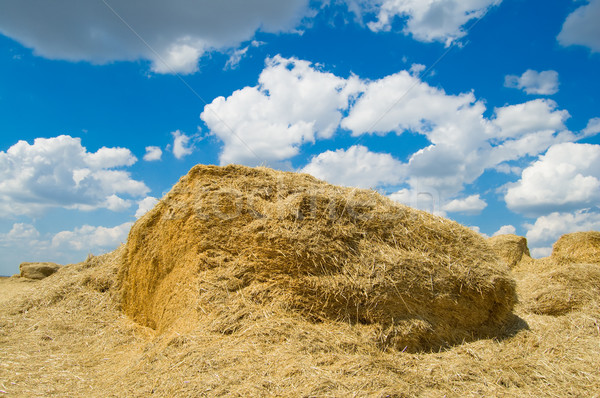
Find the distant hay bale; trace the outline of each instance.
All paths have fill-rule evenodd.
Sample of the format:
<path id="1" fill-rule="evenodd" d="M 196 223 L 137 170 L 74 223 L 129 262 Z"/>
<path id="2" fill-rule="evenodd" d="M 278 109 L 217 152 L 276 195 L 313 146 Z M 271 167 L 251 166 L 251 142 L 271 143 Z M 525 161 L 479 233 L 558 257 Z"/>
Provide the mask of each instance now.
<path id="1" fill-rule="evenodd" d="M 61 267 L 60 265 L 54 263 L 46 262 L 25 262 L 20 264 L 20 276 L 24 278 L 40 280 L 45 278 L 53 274 L 58 271 Z"/>
<path id="2" fill-rule="evenodd" d="M 538 272 L 528 272 L 521 274 L 517 274 L 519 297 L 522 305 L 529 311 L 537 314 L 559 316 L 581 308 L 589 303 L 600 300 L 600 267 L 594 264 L 567 264 L 559 265 L 555 263 L 554 267 L 546 261 Z"/>
<path id="3" fill-rule="evenodd" d="M 524 267 L 520 265 L 516 270 L 515 277 L 518 283 L 518 289 L 521 305 L 527 310 L 537 314 L 559 316 L 599 301 L 600 295 L 600 235 L 599 231 L 571 233 L 561 236 L 553 246 L 553 251 L 550 257 L 538 260 L 533 260 Z"/>
<path id="4" fill-rule="evenodd" d="M 122 295 L 122 309 L 133 319 L 160 332 L 200 325 L 217 333 L 234 334 L 255 319 L 286 314 L 321 324 L 344 321 L 362 330 L 368 329 L 383 346 L 411 350 L 434 349 L 474 338 L 497 334 L 511 316 L 516 299 L 515 285 L 505 266 L 500 263 L 483 238 L 457 223 L 400 205 L 372 191 L 333 186 L 305 174 L 287 173 L 264 168 L 196 166 L 149 212 L 132 227 L 124 252 L 118 280 Z"/>
<path id="5" fill-rule="evenodd" d="M 555 261 L 561 263 L 600 263 L 600 232 L 596 231 L 591 231 L 587 232 L 579 232 L 567 234 L 560 237 L 558 241 L 554 244 L 551 258 Z"/>
<path id="6" fill-rule="evenodd" d="M 529 260 L 531 259 L 529 250 L 527 244 L 527 238 L 511 234 L 505 234 L 489 238 L 488 242 L 492 247 L 493 251 L 504 261 L 510 269 L 514 269 L 522 260 Z"/>

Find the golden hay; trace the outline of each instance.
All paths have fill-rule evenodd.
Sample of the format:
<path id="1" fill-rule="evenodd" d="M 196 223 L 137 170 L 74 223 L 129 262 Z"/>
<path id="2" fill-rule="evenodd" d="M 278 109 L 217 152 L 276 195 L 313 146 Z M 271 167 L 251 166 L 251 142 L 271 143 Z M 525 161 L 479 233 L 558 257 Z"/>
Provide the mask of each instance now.
<path id="1" fill-rule="evenodd" d="M 20 264 L 20 277 L 31 279 L 43 279 L 51 275 L 59 270 L 61 266 L 57 264 L 48 262 L 25 262 Z"/>
<path id="2" fill-rule="evenodd" d="M 578 232 L 564 235 L 554 244 L 551 258 L 555 261 L 561 263 L 593 263 L 600 264 L 600 231 L 590 231 L 588 232 Z"/>
<path id="3" fill-rule="evenodd" d="M 338 322 L 314 323 L 299 315 L 262 318 L 235 333 L 225 334 L 200 327 L 188 333 L 158 334 L 133 322 L 119 310 L 116 275 L 123 249 L 64 268 L 40 282 L 21 278 L 0 278 L 0 393 L 9 397 L 208 397 L 232 396 L 325 397 L 476 397 L 485 396 L 518 397 L 598 397 L 600 393 L 600 357 L 597 353 L 600 334 L 600 306 L 597 300 L 560 317 L 531 314 L 517 307 L 517 314 L 524 319 L 512 326 L 511 335 L 501 339 L 487 339 L 461 344 L 440 352 L 411 353 L 380 349 L 377 343 L 361 334 L 357 329 L 364 326 Z"/>
<path id="4" fill-rule="evenodd" d="M 558 316 L 579 309 L 600 297 L 600 267 L 594 264 L 554 264 L 546 262 L 539 269 L 528 272 L 515 274 L 518 284 L 519 298 L 524 309 L 537 314 Z"/>
<path id="5" fill-rule="evenodd" d="M 514 281 L 481 236 L 457 223 L 400 205 L 372 191 L 335 187 L 307 175 L 280 172 L 265 168 L 195 166 L 156 206 L 133 226 L 126 245 L 119 274 L 123 310 L 135 320 L 162 333 L 191 330 L 200 327 L 226 335 L 243 333 L 258 324 L 292 316 L 317 324 L 346 324 L 377 341 L 381 346 L 413 351 L 434 349 L 480 337 L 497 335 L 510 317 L 516 300 Z"/>
<path id="6" fill-rule="evenodd" d="M 591 232 L 569 233 L 560 237 L 554 245 L 552 255 L 546 258 L 521 263 L 513 270 L 519 286 L 519 298 L 525 310 L 538 314 L 558 316 L 577 310 L 593 302 L 597 301 L 600 296 L 600 239 L 600 232 Z"/>
<path id="7" fill-rule="evenodd" d="M 494 252 L 507 264 L 510 269 L 514 269 L 522 261 L 530 261 L 531 259 L 529 250 L 527 244 L 527 238 L 511 234 L 505 234 L 489 238 L 488 242 L 491 246 Z"/>

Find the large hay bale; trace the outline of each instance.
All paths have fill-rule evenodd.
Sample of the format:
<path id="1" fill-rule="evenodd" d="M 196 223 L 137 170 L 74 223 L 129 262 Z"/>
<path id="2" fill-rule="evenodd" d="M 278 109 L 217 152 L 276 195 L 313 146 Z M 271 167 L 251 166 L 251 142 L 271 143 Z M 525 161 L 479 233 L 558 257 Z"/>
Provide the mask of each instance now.
<path id="1" fill-rule="evenodd" d="M 38 280 L 43 279 L 53 274 L 59 270 L 61 266 L 57 264 L 48 262 L 25 262 L 20 264 L 20 276 L 25 278 Z"/>
<path id="2" fill-rule="evenodd" d="M 596 231 L 591 231 L 587 232 L 579 232 L 562 235 L 553 246 L 551 257 L 554 261 L 561 263 L 600 263 L 600 232 Z"/>
<path id="3" fill-rule="evenodd" d="M 385 345 L 408 350 L 430 349 L 497 333 L 511 315 L 516 298 L 514 281 L 482 237 L 457 223 L 400 205 L 372 191 L 333 186 L 305 174 L 287 173 L 264 168 L 196 166 L 149 212 L 132 227 L 125 249 L 119 276 L 124 311 L 135 320 L 160 332 L 200 324 L 214 332 L 235 333 L 253 319 L 284 314 L 301 317 L 317 323 L 348 322 L 361 330 L 368 329 Z"/>
<path id="4" fill-rule="evenodd" d="M 494 252 L 507 264 L 510 269 L 514 269 L 522 260 L 527 261 L 531 259 L 527 243 L 527 238 L 511 234 L 503 234 L 488 239 L 488 242 L 491 246 Z"/>

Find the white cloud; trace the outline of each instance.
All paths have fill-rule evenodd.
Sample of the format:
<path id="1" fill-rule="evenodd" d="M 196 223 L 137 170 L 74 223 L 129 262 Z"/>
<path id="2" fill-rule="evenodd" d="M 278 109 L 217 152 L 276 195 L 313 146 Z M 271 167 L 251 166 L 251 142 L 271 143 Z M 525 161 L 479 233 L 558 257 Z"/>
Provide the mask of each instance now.
<path id="1" fill-rule="evenodd" d="M 539 217 L 533 225 L 527 224 L 524 226 L 528 229 L 526 236 L 529 244 L 534 248 L 532 251 L 534 257 L 549 255 L 548 250 L 557 239 L 564 234 L 581 231 L 600 230 L 600 211 L 596 210 L 581 210 L 571 213 L 564 213 L 556 212 Z"/>
<path id="2" fill-rule="evenodd" d="M 363 95 L 358 99 L 352 108 L 350 113 L 342 122 L 342 127 L 351 130 L 354 136 L 369 133 L 373 133 L 382 135 L 392 131 L 400 134 L 405 131 L 412 131 L 427 135 L 439 142 L 443 140 L 449 143 L 453 140 L 447 133 L 462 134 L 458 131 L 448 131 L 447 125 L 468 119 L 479 130 L 483 130 L 481 114 L 485 109 L 482 103 L 476 101 L 473 93 L 466 93 L 455 96 L 446 94 L 443 90 L 432 87 L 407 71 L 402 71 L 397 73 L 366 84 Z"/>
<path id="3" fill-rule="evenodd" d="M 123 210 L 128 202 L 122 195 L 134 197 L 145 195 L 149 190 L 143 182 L 132 179 L 128 172 L 112 168 L 128 166 L 134 163 L 136 159 L 127 148 L 102 148 L 94 153 L 87 152 L 86 148 L 81 145 L 81 139 L 63 135 L 55 138 L 37 138 L 32 145 L 24 141 L 20 141 L 5 152 L 0 151 L 0 208 L 5 215 L 23 214 L 36 215 L 49 208 L 58 207 L 87 210 L 106 208 L 113 210 Z"/>
<path id="4" fill-rule="evenodd" d="M 83 261 L 89 253 L 101 254 L 114 249 L 121 243 L 126 241 L 128 233 L 133 223 L 129 222 L 113 227 L 91 226 L 87 225 L 69 230 L 62 231 L 50 236 L 42 236 L 34 225 L 23 223 L 15 223 L 9 233 L 0 233 L 0 256 L 3 260 L 0 264 L 0 275 L 9 275 L 18 273 L 18 264 L 25 261 L 49 261 L 64 264 Z"/>
<path id="5" fill-rule="evenodd" d="M 410 158 L 408 164 L 409 185 L 414 188 L 417 184 L 435 188 L 445 201 L 460 192 L 465 185 L 473 182 L 487 169 L 492 169 L 503 163 L 527 156 L 536 156 L 553 144 L 577 139 L 575 135 L 567 130 L 564 123 L 570 117 L 567 111 L 557 109 L 555 101 L 541 99 L 495 109 L 495 119 L 484 118 L 485 105 L 476 99 L 472 92 L 458 95 L 448 95 L 442 90 L 428 85 L 406 71 L 403 71 L 372 82 L 363 83 L 364 91 L 349 111 L 348 116 L 342 120 L 341 126 L 352 131 L 352 135 L 373 134 L 383 135 L 393 132 L 400 134 L 407 131 L 424 135 L 432 144 L 416 152 Z"/>
<path id="6" fill-rule="evenodd" d="M 402 163 L 388 154 L 371 152 L 365 146 L 357 145 L 344 150 L 327 151 L 316 156 L 301 171 L 334 184 L 364 188 L 373 188 L 384 185 L 396 184 L 404 178 Z"/>
<path id="7" fill-rule="evenodd" d="M 191 137 L 185 134 L 178 130 L 171 133 L 174 139 L 173 148 L 172 146 L 172 151 L 174 155 L 178 160 L 193 153 L 194 148 L 190 141 L 191 141 Z"/>
<path id="8" fill-rule="evenodd" d="M 157 161 L 161 160 L 162 156 L 162 151 L 159 147 L 155 146 L 148 146 L 145 148 L 146 152 L 146 153 L 143 158 L 144 161 L 149 161 L 147 162 L 153 161 Z"/>
<path id="9" fill-rule="evenodd" d="M 308 0 L 238 0 L 224 1 L 202 0 L 195 1 L 179 0 L 168 1 L 148 0 L 141 3 L 130 0 L 112 1 L 93 1 L 65 0 L 58 3 L 23 0 L 4 2 L 0 16 L 0 33 L 13 38 L 45 58 L 75 61 L 87 61 L 97 64 L 107 63 L 118 60 L 132 60 L 143 59 L 152 61 L 152 70 L 158 73 L 192 73 L 198 70 L 198 60 L 206 51 L 234 49 L 239 43 L 252 38 L 257 30 L 268 32 L 292 31 L 308 12 Z"/>
<path id="10" fill-rule="evenodd" d="M 463 28 L 465 24 L 473 19 L 482 17 L 492 6 L 499 4 L 501 0 L 430 0 L 426 1 L 420 0 L 376 0 L 378 11 L 376 21 L 368 23 L 369 28 L 374 31 L 389 31 L 395 18 L 407 18 L 404 30 L 404 34 L 411 34 L 414 39 L 425 42 L 439 41 L 444 43 L 448 46 L 451 42 L 464 36 L 466 32 Z M 363 3 L 371 4 L 371 2 L 363 1 Z"/>
<path id="11" fill-rule="evenodd" d="M 481 211 L 487 207 L 487 203 L 481 199 L 479 194 L 475 195 L 472 195 L 463 199 L 455 199 L 444 205 L 442 209 L 447 212 L 455 212 L 468 214 L 473 215 L 479 214 Z"/>
<path id="12" fill-rule="evenodd" d="M 583 135 L 587 137 L 597 135 L 600 131 L 600 118 L 593 118 L 588 121 L 586 128 L 582 131 Z"/>
<path id="13" fill-rule="evenodd" d="M 120 211 L 124 211 L 130 208 L 132 203 L 128 200 L 123 199 L 118 196 L 114 194 L 107 197 L 104 207 L 112 211 L 118 212 Z"/>
<path id="14" fill-rule="evenodd" d="M 205 50 L 206 45 L 200 40 L 194 40 L 188 43 L 174 43 L 167 48 L 165 52 L 159 58 L 154 60 L 152 67 L 152 72 L 163 74 L 173 73 L 186 74 L 191 74 L 199 71 L 198 62 Z"/>
<path id="15" fill-rule="evenodd" d="M 21 242 L 23 243 L 28 242 L 36 241 L 40 236 L 39 232 L 33 225 L 25 223 L 14 223 L 11 229 L 8 233 L 0 234 L 0 246 L 12 246 Z"/>
<path id="16" fill-rule="evenodd" d="M 539 99 L 494 109 L 494 117 L 485 117 L 486 109 L 484 102 L 476 99 L 473 92 L 451 95 L 422 81 L 410 71 L 402 71 L 375 81 L 362 80 L 355 75 L 345 79 L 323 71 L 306 61 L 276 57 L 267 60 L 257 86 L 244 88 L 235 92 L 229 98 L 219 97 L 205 107 L 201 116 L 213 134 L 225 143 L 219 159 L 221 164 L 234 163 L 279 165 L 297 155 L 302 145 L 331 137 L 340 127 L 351 131 L 353 137 L 364 134 L 415 133 L 425 136 L 431 145 L 414 152 L 406 163 L 396 162 L 393 175 L 399 185 L 407 185 L 408 192 L 435 192 L 434 213 L 444 213 L 442 206 L 458 196 L 464 186 L 473 182 L 489 169 L 499 168 L 512 173 L 520 171 L 512 162 L 527 156 L 537 156 L 553 145 L 579 139 L 596 128 L 595 124 L 578 134 L 569 131 L 564 123 L 571 116 L 550 99 Z M 315 168 L 314 173 L 333 181 L 357 181 L 358 177 L 338 177 L 347 164 L 348 153 L 355 153 L 349 149 L 317 155 L 306 168 Z M 389 181 L 371 180 L 368 186 L 385 185 Z M 475 211 L 483 205 L 479 202 L 471 210 Z"/>
<path id="17" fill-rule="evenodd" d="M 529 69 L 520 76 L 512 75 L 506 75 L 504 86 L 510 88 L 515 88 L 523 90 L 528 94 L 545 95 L 551 95 L 558 92 L 559 82 L 559 76 L 557 72 L 553 70 L 539 72 Z"/>
<path id="18" fill-rule="evenodd" d="M 297 154 L 301 145 L 307 142 L 314 142 L 316 138 L 329 138 L 335 133 L 342 117 L 341 111 L 347 108 L 350 97 L 359 90 L 359 79 L 352 77 L 346 80 L 319 70 L 309 62 L 277 56 L 266 61 L 266 66 L 259 78 L 259 86 L 247 87 L 234 92 L 229 98 L 219 97 L 204 108 L 201 117 L 213 134 L 224 142 L 224 147 L 220 157 L 221 164 L 236 163 L 255 165 L 267 162 L 271 163 L 289 159 Z"/>
<path id="19" fill-rule="evenodd" d="M 546 99 L 537 99 L 528 102 L 514 105 L 510 105 L 495 109 L 496 116 L 494 120 L 494 124 L 499 127 L 499 133 L 495 135 L 498 137 L 515 138 L 521 137 L 528 133 L 543 131 L 557 131 L 565 129 L 565 122 L 570 116 L 566 110 L 556 110 L 557 106 L 556 102 Z"/>
<path id="20" fill-rule="evenodd" d="M 154 197 L 147 197 L 142 200 L 138 202 L 138 208 L 135 214 L 136 219 L 141 217 L 153 208 L 159 201 L 160 200 Z"/>
<path id="21" fill-rule="evenodd" d="M 253 48 L 260 47 L 266 43 L 260 41 L 252 40 L 250 44 L 248 45 L 234 50 L 231 54 L 225 65 L 224 70 L 232 69 L 236 69 L 243 58 L 247 56 L 249 48 Z"/>
<path id="22" fill-rule="evenodd" d="M 435 188 L 420 185 L 416 187 L 404 188 L 387 196 L 397 202 L 413 208 L 425 211 L 440 216 L 445 217 L 447 216 L 446 212 L 442 209 L 442 204 L 440 194 Z"/>
<path id="23" fill-rule="evenodd" d="M 510 225 L 504 225 L 500 227 L 492 236 L 495 236 L 509 234 L 516 234 L 516 229 L 514 226 Z"/>
<path id="24" fill-rule="evenodd" d="M 486 234 L 482 232 L 481 233 L 480 227 L 476 226 L 468 226 L 468 228 L 476 232 L 486 239 L 490 237 Z"/>
<path id="25" fill-rule="evenodd" d="M 236 69 L 241 61 L 241 60 L 246 54 L 249 48 L 248 46 L 238 49 L 233 52 L 228 60 L 225 65 L 225 69 Z"/>
<path id="26" fill-rule="evenodd" d="M 564 46 L 579 45 L 587 47 L 593 52 L 600 52 L 600 24 L 597 22 L 600 21 L 600 0 L 590 0 L 588 4 L 583 5 L 578 8 L 568 16 L 564 23 L 561 31 L 557 38 L 560 44 Z"/>
<path id="27" fill-rule="evenodd" d="M 133 156 L 129 149 L 123 148 L 110 148 L 102 147 L 96 152 L 87 154 L 85 161 L 87 165 L 94 169 L 105 169 L 126 166 L 130 166 L 137 162 L 137 158 Z"/>
<path id="28" fill-rule="evenodd" d="M 552 146 L 540 159 L 524 170 L 520 180 L 513 184 L 509 184 L 505 196 L 505 200 L 509 209 L 526 214 L 542 214 L 553 211 L 572 211 L 600 204 L 600 145 L 569 143 L 563 143 Z"/>
<path id="29" fill-rule="evenodd" d="M 90 252 L 101 249 L 106 249 L 115 248 L 121 243 L 126 241 L 128 233 L 133 223 L 127 222 L 115 227 L 109 228 L 100 226 L 98 227 L 86 225 L 75 229 L 71 231 L 62 231 L 58 233 L 52 238 L 51 243 L 53 249 L 57 249 L 81 251 L 86 251 Z"/>
<path id="30" fill-rule="evenodd" d="M 530 253 L 532 257 L 537 259 L 550 256 L 552 252 L 552 247 L 536 247 L 530 249 Z"/>

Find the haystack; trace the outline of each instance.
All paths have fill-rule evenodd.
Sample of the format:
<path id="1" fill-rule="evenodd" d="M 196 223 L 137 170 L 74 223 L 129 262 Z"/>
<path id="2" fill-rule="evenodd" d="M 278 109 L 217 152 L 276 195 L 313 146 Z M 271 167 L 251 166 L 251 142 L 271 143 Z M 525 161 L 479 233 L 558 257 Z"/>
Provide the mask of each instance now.
<path id="1" fill-rule="evenodd" d="M 39 280 L 47 277 L 53 274 L 59 270 L 61 266 L 57 264 L 48 262 L 25 262 L 20 264 L 20 277 Z"/>
<path id="2" fill-rule="evenodd" d="M 540 260 L 534 260 L 524 266 L 517 267 L 515 275 L 518 282 L 520 300 L 524 308 L 536 314 L 558 316 L 577 310 L 598 301 L 600 293 L 600 233 L 592 231 L 567 234 L 560 237 L 554 245 L 551 256 Z"/>
<path id="3" fill-rule="evenodd" d="M 541 315 L 548 315 L 557 316 L 581 309 L 585 306 L 600 301 L 600 267 L 594 264 L 565 264 L 559 265 L 555 263 L 543 262 L 540 270 L 516 274 L 521 305 L 528 311 Z"/>
<path id="4" fill-rule="evenodd" d="M 551 258 L 558 263 L 591 263 L 600 264 L 600 232 L 596 231 L 590 231 L 588 232 L 579 232 L 563 235 L 559 239 L 553 246 Z"/>
<path id="5" fill-rule="evenodd" d="M 514 269 L 522 261 L 527 261 L 531 260 L 530 253 L 527 244 L 527 238 L 511 234 L 505 234 L 489 238 L 488 242 L 491 246 L 494 252 L 507 264 L 510 269 Z"/>
<path id="6" fill-rule="evenodd" d="M 200 327 L 218 333 L 235 334 L 260 319 L 295 318 L 321 325 L 345 323 L 369 333 L 384 346 L 410 350 L 434 349 L 478 337 L 496 335 L 510 317 L 516 300 L 515 285 L 506 266 L 499 261 L 483 238 L 457 223 L 397 204 L 373 191 L 336 187 L 304 174 L 280 172 L 265 168 L 196 166 L 149 212 L 137 221 L 129 234 L 119 274 L 123 311 L 138 322 L 162 332 Z"/>

